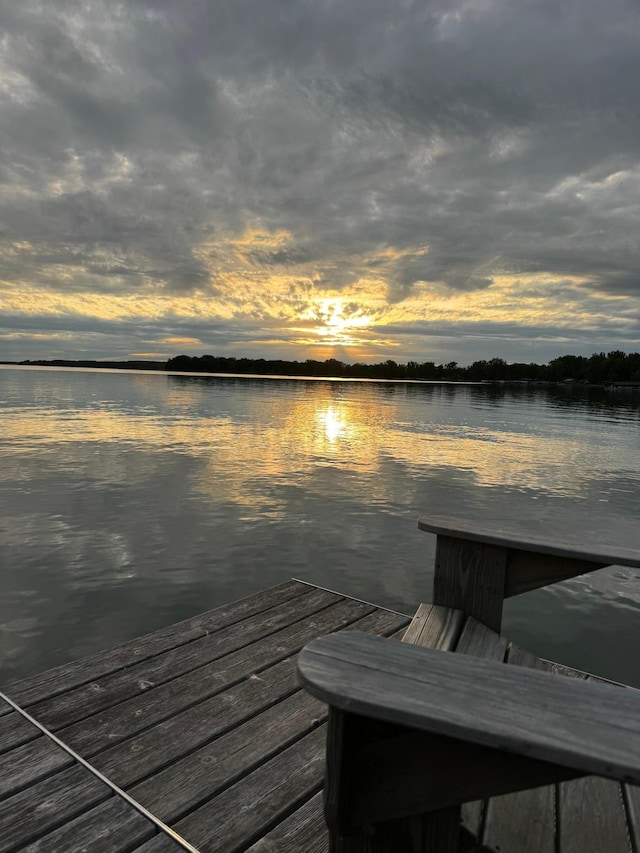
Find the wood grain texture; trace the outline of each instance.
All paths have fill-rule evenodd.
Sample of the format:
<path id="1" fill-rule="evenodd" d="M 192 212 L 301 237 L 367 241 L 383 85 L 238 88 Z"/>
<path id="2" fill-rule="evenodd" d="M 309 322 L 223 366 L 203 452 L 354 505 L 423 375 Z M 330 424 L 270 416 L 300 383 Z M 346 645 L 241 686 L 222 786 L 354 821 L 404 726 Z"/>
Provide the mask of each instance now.
<path id="1" fill-rule="evenodd" d="M 261 675 L 263 670 L 298 653 L 304 644 L 321 634 L 353 627 L 363 631 L 385 635 L 407 624 L 405 618 L 383 610 L 367 613 L 368 609 L 356 602 L 343 601 L 309 619 L 297 623 L 243 649 L 186 675 L 175 679 L 106 711 L 59 732 L 61 738 L 85 757 L 90 756 L 152 727 L 211 697 L 224 694 L 248 678 Z"/>
<path id="2" fill-rule="evenodd" d="M 304 691 L 299 691 L 290 697 L 166 768 L 130 790 L 131 796 L 168 824 L 172 824 L 186 813 L 198 807 L 320 725 L 326 718 L 326 707 Z"/>
<path id="3" fill-rule="evenodd" d="M 466 620 L 465 625 L 455 649 L 456 653 L 499 662 L 504 660 L 508 643 L 506 639 L 472 617 Z"/>
<path id="4" fill-rule="evenodd" d="M 433 598 L 434 604 L 463 611 L 466 617 L 472 616 L 493 630 L 500 632 L 506 576 L 507 551 L 500 547 L 438 535 L 433 588 Z"/>
<path id="5" fill-rule="evenodd" d="M 472 618 L 466 620 L 464 627 L 455 650 L 458 654 L 465 654 L 499 662 L 503 661 L 506 653 L 506 640 L 498 634 Z M 471 851 L 477 849 L 482 832 L 488 802 L 484 799 L 463 803 L 459 810 L 460 822 L 460 832 L 459 843 L 461 851 Z"/>
<path id="6" fill-rule="evenodd" d="M 74 766 L 42 781 L 16 794 L 0 803 L 0 849 L 1 853 L 18 849 L 73 819 L 98 803 L 109 798 L 111 794 L 111 790 L 82 767 Z"/>
<path id="7" fill-rule="evenodd" d="M 629 566 L 640 569 L 640 540 L 636 549 L 622 548 L 614 543 L 605 545 L 590 543 L 586 546 L 583 539 L 551 536 L 551 531 L 545 530 L 544 535 L 533 536 L 528 525 L 528 518 L 518 525 L 511 521 L 491 519 L 481 523 L 468 518 L 433 515 L 419 520 L 418 527 L 422 530 L 442 536 L 451 536 L 457 539 L 465 539 L 471 542 L 483 542 L 488 545 L 498 545 L 505 548 L 515 548 L 524 551 L 598 563 L 604 565 Z M 603 531 L 602 541 L 606 541 L 606 531 Z"/>
<path id="8" fill-rule="evenodd" d="M 7 753 L 0 758 L 0 800 L 5 798 L 30 785 L 73 763 L 73 759 L 67 753 L 48 738 L 42 735 L 36 739 Z"/>
<path id="9" fill-rule="evenodd" d="M 445 650 L 454 648 L 463 626 L 464 618 L 462 611 L 436 605 L 421 603 L 402 639 L 403 642 L 414 645 Z"/>
<path id="10" fill-rule="evenodd" d="M 627 826 L 632 844 L 632 848 L 635 853 L 640 849 L 640 788 L 630 785 L 623 785 L 621 789 L 625 806 L 627 821 Z"/>
<path id="11" fill-rule="evenodd" d="M 3 691 L 19 704 L 26 707 L 44 698 L 48 698 L 139 662 L 145 659 L 205 636 L 284 602 L 309 592 L 308 586 L 291 581 L 164 628 L 97 654 L 53 668 L 43 673 L 10 683 L 3 687 Z"/>
<path id="12" fill-rule="evenodd" d="M 191 672 L 216 661 L 288 626 L 304 620 L 312 624 L 314 614 L 319 614 L 335 603 L 335 595 L 321 591 L 311 591 L 291 601 L 278 605 L 247 619 L 117 672 L 94 680 L 89 684 L 34 704 L 29 709 L 34 717 L 53 732 L 175 679 L 177 675 Z M 343 601 L 335 606 L 347 605 L 360 615 L 373 611 L 373 607 Z"/>
<path id="13" fill-rule="evenodd" d="M 600 853 L 605 850 L 609 853 L 631 853 L 631 845 L 626 820 L 625 807 L 620 785 L 614 781 L 593 777 L 586 778 L 559 785 L 559 820 L 560 848 L 563 853 Z"/>
<path id="14" fill-rule="evenodd" d="M 537 553 L 607 565 L 613 564 L 638 568 L 640 564 L 640 539 L 635 549 L 625 548 L 612 544 L 603 545 L 597 544 L 585 546 L 584 540 L 552 536 L 551 531 L 545 530 L 543 535 L 532 535 L 528 519 L 523 520 L 520 524 L 514 524 L 512 519 L 506 520 L 489 519 L 481 524 L 465 517 L 433 516 L 419 520 L 418 525 L 420 529 L 437 535 Z M 606 541 L 606 531 L 603 532 L 602 541 Z"/>
<path id="15" fill-rule="evenodd" d="M 109 800 L 85 812 L 56 830 L 27 845 L 24 849 L 24 853 L 128 853 L 133 846 L 141 844 L 156 834 L 156 827 L 147 819 L 120 797 L 112 796 Z"/>
<path id="16" fill-rule="evenodd" d="M 458 847 L 461 821 L 461 809 L 458 805 L 446 809 L 417 815 L 389 823 L 384 828 L 391 838 L 395 834 L 408 836 L 413 847 L 427 843 L 442 853 L 447 853 L 448 849 L 455 853 Z M 464 615 L 462 611 L 436 605 L 421 604 L 403 638 L 403 642 L 413 645 L 443 650 L 452 650 L 457 643 L 464 624 Z"/>
<path id="17" fill-rule="evenodd" d="M 518 851 L 518 853 L 556 853 L 556 785 L 546 785 L 534 789 L 517 792 L 490 799 L 487 805 L 483 839 L 484 846 L 490 850 L 507 851 Z M 508 650 L 507 660 L 509 664 L 541 670 L 545 670 L 545 665 L 530 653 L 512 644 Z"/>
<path id="18" fill-rule="evenodd" d="M 200 703 L 143 732 L 93 756 L 91 764 L 121 787 L 126 788 L 204 746 L 257 714 L 278 703 L 299 689 L 294 659 L 288 659 L 254 676 L 250 677 L 222 693 Z"/>
<path id="19" fill-rule="evenodd" d="M 323 795 L 319 792 L 249 848 L 245 853 L 303 853 L 328 853 L 329 847 L 329 840 L 323 812 Z"/>
<path id="20" fill-rule="evenodd" d="M 325 727 L 322 726 L 285 750 L 176 824 L 174 828 L 202 853 L 228 853 L 246 848 L 265 835 L 270 828 L 285 818 L 320 789 L 324 771 Z"/>
<path id="21" fill-rule="evenodd" d="M 11 712 L 0 717 L 0 754 L 7 752 L 12 749 L 38 737 L 40 733 L 38 729 L 16 711 L 11 710 Z"/>
<path id="22" fill-rule="evenodd" d="M 334 635 L 314 640 L 299 656 L 299 669 L 305 687 L 324 702 L 350 712 L 379 719 L 553 763 L 585 772 L 640 782 L 640 693 L 622 688 L 565 679 L 539 672 L 427 649 L 392 643 L 366 635 L 350 634 L 339 637 Z"/>

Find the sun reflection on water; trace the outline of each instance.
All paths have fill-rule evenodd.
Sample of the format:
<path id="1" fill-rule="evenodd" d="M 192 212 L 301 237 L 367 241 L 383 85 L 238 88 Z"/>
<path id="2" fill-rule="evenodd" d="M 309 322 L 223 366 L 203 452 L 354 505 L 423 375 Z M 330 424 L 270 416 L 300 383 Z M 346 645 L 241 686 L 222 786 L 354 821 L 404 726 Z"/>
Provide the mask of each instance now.
<path id="1" fill-rule="evenodd" d="M 319 409 L 317 413 L 317 418 L 324 429 L 325 434 L 328 439 L 332 443 L 345 434 L 346 428 L 346 424 L 343 412 L 338 412 L 332 404 L 326 410 Z"/>

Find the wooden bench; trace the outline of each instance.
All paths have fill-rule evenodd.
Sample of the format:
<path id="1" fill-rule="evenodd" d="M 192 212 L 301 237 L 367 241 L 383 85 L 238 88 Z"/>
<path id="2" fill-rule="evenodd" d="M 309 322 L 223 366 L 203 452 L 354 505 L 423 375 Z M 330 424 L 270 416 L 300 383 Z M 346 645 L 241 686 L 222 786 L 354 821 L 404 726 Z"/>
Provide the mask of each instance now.
<path id="1" fill-rule="evenodd" d="M 628 783 L 640 783 L 640 693 L 635 690 L 537 671 L 554 667 L 509 644 L 499 634 L 503 598 L 614 563 L 640 567 L 639 555 L 624 549 L 587 549 L 579 543 L 551 543 L 503 529 L 486 532 L 459 520 L 430 518 L 419 526 L 438 535 L 433 605 L 421 605 L 401 644 L 355 636 L 322 638 L 309 645 L 300 657 L 299 670 L 307 690 L 330 705 L 325 810 L 333 853 L 390 853 L 473 850 L 507 853 L 609 853 L 638 850 L 639 791 Z M 454 655 L 429 648 L 434 645 L 464 653 Z"/>

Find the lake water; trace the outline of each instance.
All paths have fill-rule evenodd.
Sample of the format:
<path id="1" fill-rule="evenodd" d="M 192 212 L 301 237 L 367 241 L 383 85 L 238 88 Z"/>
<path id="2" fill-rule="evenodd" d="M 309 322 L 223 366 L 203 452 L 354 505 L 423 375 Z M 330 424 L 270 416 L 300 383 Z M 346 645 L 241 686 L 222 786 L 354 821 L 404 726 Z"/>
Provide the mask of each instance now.
<path id="1" fill-rule="evenodd" d="M 430 596 L 435 540 L 416 528 L 418 517 L 446 513 L 461 514 L 490 525 L 508 519 L 537 534 L 581 536 L 587 544 L 607 541 L 640 549 L 640 396 L 601 390 L 205 377 L 162 373 L 6 367 L 0 369 L 0 645 L 0 683 L 91 653 L 293 577 L 408 612 Z M 640 571 L 613 567 L 507 601 L 504 626 L 505 634 L 537 654 L 640 686 Z"/>

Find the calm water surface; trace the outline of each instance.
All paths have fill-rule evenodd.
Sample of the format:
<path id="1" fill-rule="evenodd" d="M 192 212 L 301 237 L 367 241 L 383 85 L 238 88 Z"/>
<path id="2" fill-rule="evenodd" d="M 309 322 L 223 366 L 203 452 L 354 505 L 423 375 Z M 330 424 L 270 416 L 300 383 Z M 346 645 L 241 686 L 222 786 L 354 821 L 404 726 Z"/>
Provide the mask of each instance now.
<path id="1" fill-rule="evenodd" d="M 416 530 L 418 516 L 455 512 L 491 524 L 509 519 L 534 532 L 640 547 L 640 396 L 574 389 L 492 388 L 471 386 L 202 377 L 160 373 L 0 368 L 0 592 L 0 683 L 82 656 L 285 580 L 293 576 L 407 612 L 430 595 L 435 538 Z M 506 604 L 505 633 L 536 653 L 640 686 L 640 572 L 613 567 L 511 600 Z"/>

